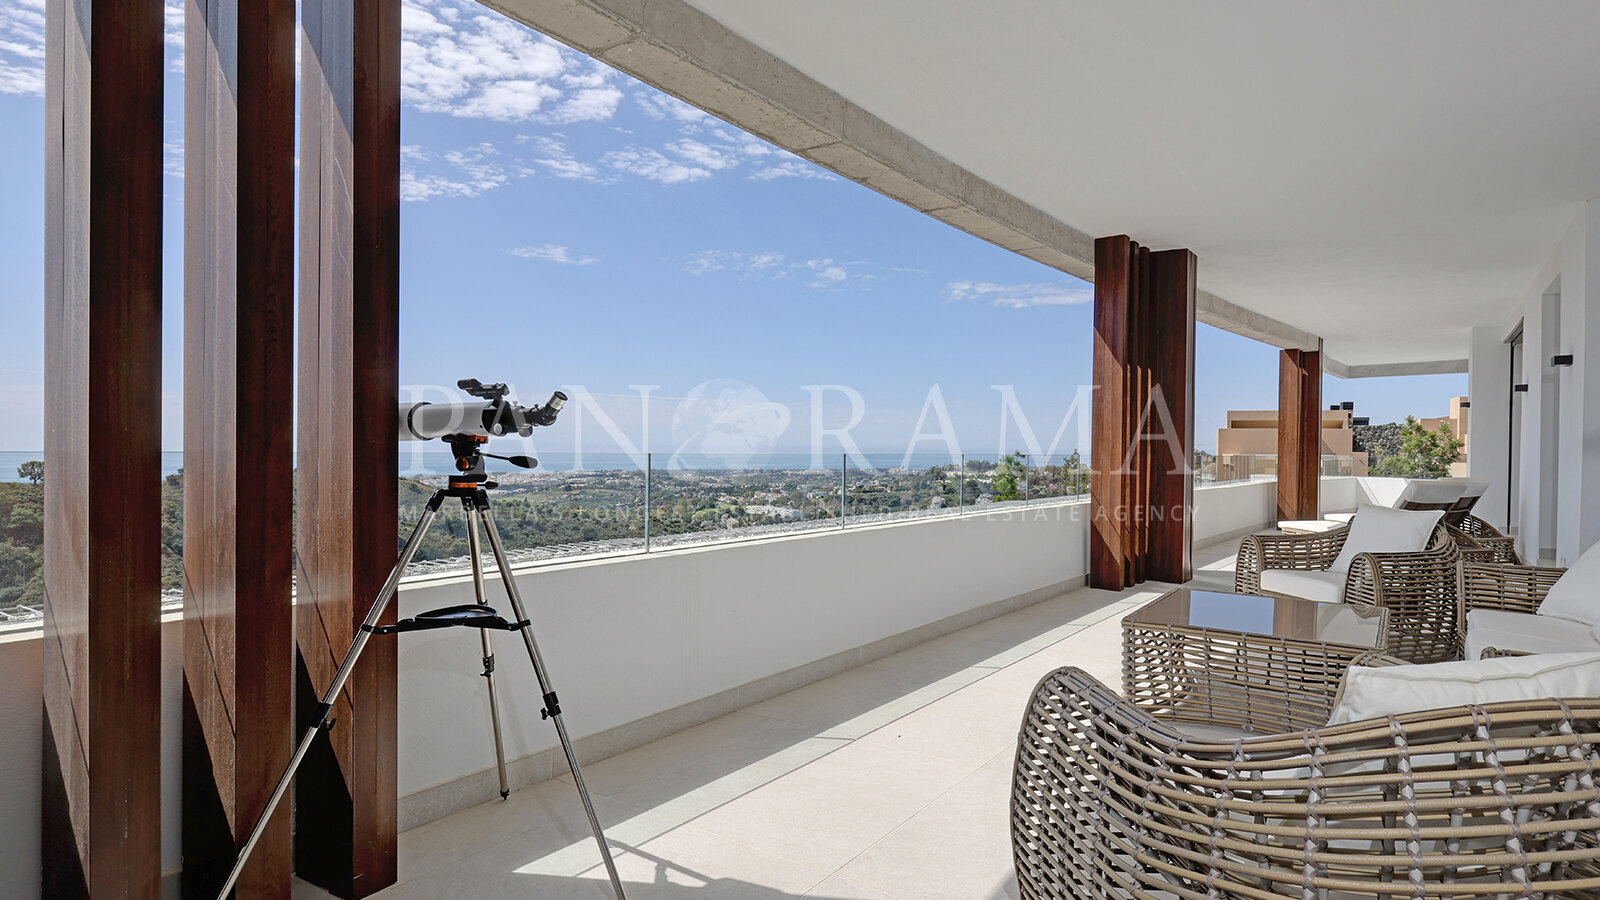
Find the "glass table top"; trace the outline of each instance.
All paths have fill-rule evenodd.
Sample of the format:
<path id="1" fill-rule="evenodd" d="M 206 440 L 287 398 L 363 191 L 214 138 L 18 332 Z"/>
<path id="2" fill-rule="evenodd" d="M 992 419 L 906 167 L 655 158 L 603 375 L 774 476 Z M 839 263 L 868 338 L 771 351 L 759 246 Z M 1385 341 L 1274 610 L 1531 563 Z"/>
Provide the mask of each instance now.
<path id="1" fill-rule="evenodd" d="M 1224 630 L 1274 637 L 1376 648 L 1381 646 L 1384 611 L 1366 609 L 1341 603 L 1326 603 L 1289 597 L 1270 597 L 1178 588 L 1125 617 L 1132 624 Z"/>

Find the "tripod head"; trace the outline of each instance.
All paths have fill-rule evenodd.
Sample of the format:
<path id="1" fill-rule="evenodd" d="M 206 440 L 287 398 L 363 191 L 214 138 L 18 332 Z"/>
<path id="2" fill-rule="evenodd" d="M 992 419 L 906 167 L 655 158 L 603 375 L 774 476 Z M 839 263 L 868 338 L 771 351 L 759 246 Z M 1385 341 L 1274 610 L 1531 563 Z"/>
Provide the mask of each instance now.
<path id="1" fill-rule="evenodd" d="M 451 434 L 441 438 L 448 444 L 455 459 L 454 464 L 457 471 L 449 476 L 449 488 L 458 490 L 491 489 L 498 486 L 489 480 L 484 466 L 484 457 L 500 459 L 522 468 L 531 469 L 537 466 L 537 459 L 526 455 L 506 456 L 484 452 L 481 448 L 488 440 L 487 436 L 477 435 Z"/>

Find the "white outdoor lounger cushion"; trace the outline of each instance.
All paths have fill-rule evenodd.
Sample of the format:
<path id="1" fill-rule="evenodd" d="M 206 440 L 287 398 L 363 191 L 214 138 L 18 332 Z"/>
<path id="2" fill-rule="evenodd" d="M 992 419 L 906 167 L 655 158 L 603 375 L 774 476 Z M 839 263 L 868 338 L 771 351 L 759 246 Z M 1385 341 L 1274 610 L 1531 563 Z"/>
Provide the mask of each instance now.
<path id="1" fill-rule="evenodd" d="M 1342 697 L 1329 718 L 1330 726 L 1412 712 L 1507 701 L 1600 696 L 1600 650 L 1594 651 L 1384 667 L 1353 666 L 1347 673 Z"/>

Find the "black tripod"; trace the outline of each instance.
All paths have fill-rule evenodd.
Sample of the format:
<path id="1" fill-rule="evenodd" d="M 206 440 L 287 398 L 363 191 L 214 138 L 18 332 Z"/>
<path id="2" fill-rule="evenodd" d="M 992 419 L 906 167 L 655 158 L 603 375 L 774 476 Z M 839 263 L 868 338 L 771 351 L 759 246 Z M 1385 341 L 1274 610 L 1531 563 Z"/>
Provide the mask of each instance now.
<path id="1" fill-rule="evenodd" d="M 252 829 L 217 897 L 226 899 L 318 733 L 332 726 L 331 711 L 370 636 L 462 626 L 481 630 L 484 673 L 488 688 L 501 798 L 510 795 L 494 678 L 495 663 L 489 630 L 521 632 L 545 703 L 540 715 L 553 721 L 617 900 L 626 900 L 612 856 L 581 774 L 580 766 L 561 715 L 558 698 L 552 687 L 489 506 L 487 490 L 498 486 L 485 475 L 480 445 L 487 437 L 451 434 L 444 439 L 450 442 L 459 472 L 431 496 L 389 576 L 365 618 L 316 710 L 317 719 L 307 730 Z M 377 624 L 395 593 L 399 580 L 447 497 L 460 499 L 466 521 L 476 603 L 433 610 L 383 627 Z M 486 534 L 516 620 L 509 622 L 486 604 L 478 528 Z M 498 457 L 529 468 L 536 463 L 525 457 Z"/>

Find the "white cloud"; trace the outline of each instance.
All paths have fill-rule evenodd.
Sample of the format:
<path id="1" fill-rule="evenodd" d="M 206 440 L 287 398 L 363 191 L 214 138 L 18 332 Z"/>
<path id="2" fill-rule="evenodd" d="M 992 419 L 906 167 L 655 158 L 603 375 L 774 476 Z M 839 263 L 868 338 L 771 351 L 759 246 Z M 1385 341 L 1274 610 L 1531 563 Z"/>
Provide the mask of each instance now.
<path id="1" fill-rule="evenodd" d="M 720 271 L 731 270 L 746 278 L 769 277 L 781 277 L 783 273 L 779 268 L 787 258 L 783 254 L 774 252 L 749 254 L 728 250 L 707 250 L 694 255 L 685 263 L 685 271 L 694 275 L 702 275 Z"/>
<path id="2" fill-rule="evenodd" d="M 748 176 L 750 180 L 767 181 L 782 178 L 791 178 L 836 180 L 835 176 L 820 167 L 800 159 L 793 159 L 760 169 Z"/>
<path id="3" fill-rule="evenodd" d="M 713 147 L 696 140 L 686 138 L 668 144 L 666 148 L 691 165 L 714 172 L 734 167 L 740 162 L 736 148 L 727 146 Z"/>
<path id="4" fill-rule="evenodd" d="M 184 33 L 185 5 L 183 0 L 164 0 L 164 43 L 169 48 L 168 55 L 171 70 L 180 73 L 184 71 Z"/>
<path id="5" fill-rule="evenodd" d="M 720 249 L 702 251 L 688 258 L 683 266 L 687 273 L 699 276 L 724 271 L 744 279 L 784 280 L 798 276 L 808 278 L 807 286 L 814 289 L 834 289 L 849 283 L 853 285 L 868 285 L 881 279 L 862 261 L 837 261 L 832 258 L 815 258 L 802 261 L 789 261 L 784 254 L 775 252 L 751 253 Z"/>
<path id="6" fill-rule="evenodd" d="M 43 95 L 45 86 L 45 0 L 9 0 L 0 5 L 0 93 Z"/>
<path id="7" fill-rule="evenodd" d="M 504 17 L 488 14 L 473 4 L 466 16 L 456 0 L 404 0 L 402 8 L 402 99 L 414 109 L 463 117 L 505 121 L 534 121 L 564 123 L 607 120 L 613 116 L 623 95 L 612 83 L 614 71 Z"/>
<path id="8" fill-rule="evenodd" d="M 846 266 L 859 265 L 859 263 L 837 263 L 831 258 L 810 259 L 802 265 L 814 274 L 815 278 L 808 286 L 815 288 L 825 288 L 836 287 L 849 278 Z"/>
<path id="9" fill-rule="evenodd" d="M 179 178 L 184 178 L 184 145 L 180 142 L 170 141 L 163 142 L 163 173 L 168 176 Z"/>
<path id="10" fill-rule="evenodd" d="M 447 172 L 422 172 L 422 167 L 433 164 L 433 157 L 419 146 L 407 145 L 401 147 L 401 200 L 415 202 L 437 197 L 474 197 L 507 184 L 511 177 L 498 159 L 499 151 L 490 144 L 481 143 L 469 149 L 448 151 L 441 159 L 448 167 Z"/>
<path id="11" fill-rule="evenodd" d="M 625 149 L 608 152 L 601 158 L 601 163 L 619 172 L 640 177 L 663 184 L 673 184 L 701 180 L 712 175 L 712 170 L 700 166 L 690 165 L 672 160 L 656 150 L 634 146 Z"/>
<path id="12" fill-rule="evenodd" d="M 634 95 L 635 101 L 646 115 L 658 121 L 671 119 L 681 125 L 698 126 L 714 120 L 709 114 L 670 95 L 652 90 L 643 90 Z"/>
<path id="13" fill-rule="evenodd" d="M 949 300 L 979 300 L 997 307 L 1020 308 L 1040 306 L 1076 305 L 1093 302 L 1093 285 L 1083 284 L 1023 284 L 1005 285 L 986 282 L 959 281 L 949 284 L 945 290 Z"/>
<path id="14" fill-rule="evenodd" d="M 537 155 L 532 161 L 560 178 L 596 182 L 604 182 L 609 180 L 599 168 L 591 164 L 580 161 L 559 137 L 521 135 L 516 138 L 518 143 L 529 144 Z"/>
<path id="15" fill-rule="evenodd" d="M 510 249 L 505 252 L 519 257 L 531 259 L 540 259 L 558 263 L 585 266 L 597 263 L 600 259 L 593 257 L 575 257 L 570 254 L 568 247 L 563 245 L 547 244 L 541 246 Z"/>

